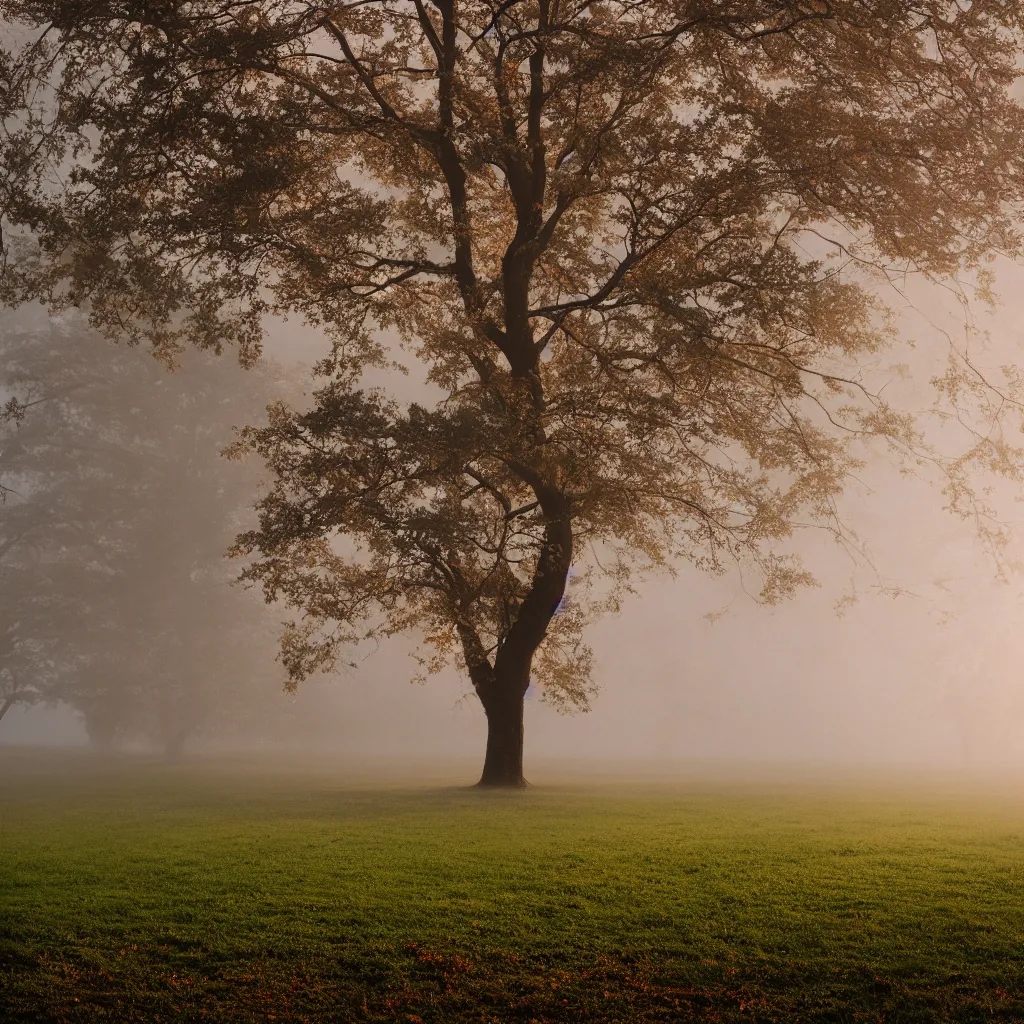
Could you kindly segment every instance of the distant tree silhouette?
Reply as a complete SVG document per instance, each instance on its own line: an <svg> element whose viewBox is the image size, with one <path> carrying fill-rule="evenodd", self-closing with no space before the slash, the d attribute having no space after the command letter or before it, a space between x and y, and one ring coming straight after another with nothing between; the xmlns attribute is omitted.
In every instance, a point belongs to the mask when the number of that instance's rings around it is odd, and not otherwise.
<svg viewBox="0 0 1024 1024"><path fill-rule="evenodd" d="M736 558L759 570L764 600L781 599L811 578L777 546L801 522L844 535L835 505L865 437L940 468L953 510L982 518L970 472L980 465L1020 478L1021 453L987 428L950 460L925 446L915 422L870 390L865 372L889 338L870 283L913 271L947 279L1000 251L1018 253L1024 118L1011 93L1022 63L1020 3L705 0L361 0L352 4L254 0L69 3L62 0L7 0L3 7L16 30L4 68L8 117L0 195L8 227L6 296L84 305L94 326L172 354L183 344L236 345L244 362L256 357L265 313L295 314L333 337L315 409L302 415L279 406L268 428L250 430L245 443L269 460L277 481L238 549L260 556L246 574L298 610L282 651L293 680L333 664L346 644L411 628L424 632L429 668L453 658L464 667L488 718L483 784L522 785L523 698L532 676L558 706L586 706L590 688L588 580L604 575L596 594L612 607L636 570L686 559L714 571ZM938 396L950 419L1016 411L1012 391L995 392L955 350ZM390 335L442 397L405 405L366 385L365 369L388 364ZM579 570L564 605L570 565Z"/></svg>
<svg viewBox="0 0 1024 1024"><path fill-rule="evenodd" d="M0 472L9 491L0 518L0 675L4 702L66 701L80 711L93 745L104 750L130 735L146 735L177 757L190 734L265 707L267 687L273 685L276 624L272 610L230 584L238 569L227 561L227 549L257 495L257 468L232 466L219 453L232 436L233 419L250 420L271 397L275 375L265 367L248 376L231 363L205 357L173 375L144 352L116 347L82 326L48 324L31 329L7 329L0 337L0 388L13 395L19 411L4 424Z"/></svg>

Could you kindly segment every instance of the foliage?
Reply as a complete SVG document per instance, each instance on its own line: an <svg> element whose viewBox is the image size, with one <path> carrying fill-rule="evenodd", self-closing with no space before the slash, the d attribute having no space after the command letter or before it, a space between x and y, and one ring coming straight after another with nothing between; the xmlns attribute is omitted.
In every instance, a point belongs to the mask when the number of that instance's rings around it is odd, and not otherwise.
<svg viewBox="0 0 1024 1024"><path fill-rule="evenodd" d="M109 398L103 364L113 361L67 360L63 331L28 329L10 317L0 338L0 388L10 395L0 437L0 479L4 500L0 532L0 622L0 670L6 706L51 700L62 681L78 672L83 617L91 596L103 589L105 565L117 557L117 543L108 532L87 523L89 506L95 519L116 515L111 475L124 468L117 464L117 447L107 445L105 399ZM100 400L84 405L75 399L90 391Z"/></svg>
<svg viewBox="0 0 1024 1024"><path fill-rule="evenodd" d="M6 60L8 124L1 198L8 227L6 295L83 304L100 330L149 341L170 359L188 342L256 357L264 313L292 314L327 331L334 343L314 409L304 415L278 406L269 425L244 437L271 465L277 478L240 550L261 556L247 574L301 612L282 649L293 680L333 664L343 646L366 636L419 627L439 655L461 659L492 721L524 693L532 669L556 704L585 705L589 689L587 570L605 575L593 593L614 604L636 569L688 560L714 572L737 558L760 570L762 599L774 602L813 579L780 548L797 524L811 522L845 538L836 503L865 438L941 468L953 510L985 520L971 476L978 466L1021 478L1021 455L985 418L1018 410L1014 389L995 390L956 349L937 390L942 414L978 426L965 451L945 460L927 445L913 416L890 406L873 387L870 369L891 337L873 286L915 272L946 280L1020 247L1023 112L1013 99L1024 29L1020 3L752 0L741 3L593 0L300 2L296 0L71 4L54 0L6 0L2 8L21 34ZM438 397L405 404L368 385L365 370L393 358L392 338ZM557 617L571 563L581 570L571 612Z"/></svg>
<svg viewBox="0 0 1024 1024"><path fill-rule="evenodd" d="M233 420L251 420L279 382L269 367L246 375L232 364L206 359L173 375L141 351L114 347L74 321L11 324L0 339L0 388L14 395L24 413L4 427L0 471L9 491L0 523L0 603L3 632L0 672L21 702L44 699L70 702L82 713L94 740L106 746L120 734L143 733L174 747L212 719L245 717L246 709L266 711L266 689L272 678L274 615L231 584L234 573L225 552L255 496L259 473L225 464L218 449L230 439Z"/></svg>
<svg viewBox="0 0 1024 1024"><path fill-rule="evenodd" d="M0 1013L6 1021L233 1021L542 1022L648 1022L1019 1021L1024 1010L1020 936L1024 921L1024 883L1020 871L1021 804L1018 795L944 798L939 792L799 784L622 786L586 789L547 786L488 799L447 786L373 787L359 768L350 787L339 763L271 775L264 765L232 764L163 772L143 762L117 776L70 759L56 765L8 756L1 762L0 905Z"/></svg>

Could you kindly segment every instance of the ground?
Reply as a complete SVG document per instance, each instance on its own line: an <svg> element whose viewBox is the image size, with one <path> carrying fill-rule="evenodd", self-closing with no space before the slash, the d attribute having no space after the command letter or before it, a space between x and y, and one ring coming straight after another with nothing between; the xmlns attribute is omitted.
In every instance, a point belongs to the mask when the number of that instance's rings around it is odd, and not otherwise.
<svg viewBox="0 0 1024 1024"><path fill-rule="evenodd" d="M0 1021L389 1021L408 1022L703 1021L1024 1021L1024 786L989 794L820 780L713 781L708 775L644 782L587 784L542 773L525 792L486 792L454 785L458 772L405 781L329 764L286 765L276 756L166 766L138 757L104 760L71 753L48 758L22 751L0 755Z"/></svg>

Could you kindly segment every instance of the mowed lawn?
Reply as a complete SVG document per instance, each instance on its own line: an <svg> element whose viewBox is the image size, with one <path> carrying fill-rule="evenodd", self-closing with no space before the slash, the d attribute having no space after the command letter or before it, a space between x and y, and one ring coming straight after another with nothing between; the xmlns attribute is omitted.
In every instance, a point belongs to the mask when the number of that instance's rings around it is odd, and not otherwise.
<svg viewBox="0 0 1024 1024"><path fill-rule="evenodd" d="M116 761L6 753L0 761L0 1021L19 1021L992 1021L1024 1021L1024 800L1008 792L989 798L809 784L718 784L697 780L633 786L544 780L527 792L487 793L437 781L377 781L325 765L282 770L269 754L261 766L227 762L169 767L138 758Z"/></svg>

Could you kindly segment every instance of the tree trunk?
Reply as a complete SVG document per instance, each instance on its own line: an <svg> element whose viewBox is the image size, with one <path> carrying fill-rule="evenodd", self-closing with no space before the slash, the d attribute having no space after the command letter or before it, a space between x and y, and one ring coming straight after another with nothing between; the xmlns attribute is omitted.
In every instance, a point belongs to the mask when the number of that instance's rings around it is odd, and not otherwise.
<svg viewBox="0 0 1024 1024"><path fill-rule="evenodd" d="M498 687L483 701L488 725L485 762L479 786L521 788L527 785L523 775L524 721L524 699L526 687L515 682Z"/></svg>
<svg viewBox="0 0 1024 1024"><path fill-rule="evenodd" d="M1 721L7 712L17 701L17 697L11 695L0 707L0 719Z"/></svg>
<svg viewBox="0 0 1024 1024"><path fill-rule="evenodd" d="M170 762L178 762L183 760L185 744L187 736L184 730L180 730L167 736L164 742L165 759Z"/></svg>
<svg viewBox="0 0 1024 1024"><path fill-rule="evenodd" d="M470 675L487 717L488 733L484 767L479 786L523 788L528 784L523 776L524 700L530 681L533 657L544 638L555 610L564 596L573 543L570 515L565 497L528 467L516 466L516 471L533 489L548 520L545 530L545 540L530 589L522 600L515 620L499 645L492 667L473 627L462 621L458 626Z"/></svg>
<svg viewBox="0 0 1024 1024"><path fill-rule="evenodd" d="M116 749L119 730L117 721L107 708L101 707L89 707L82 712L90 745L95 752L107 754L112 752Z"/></svg>

